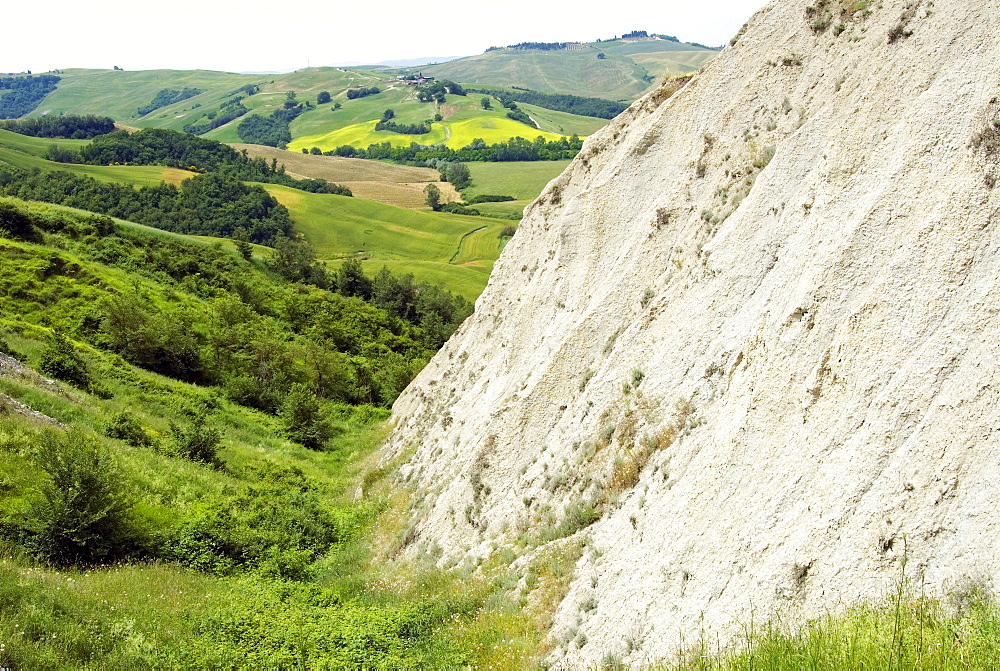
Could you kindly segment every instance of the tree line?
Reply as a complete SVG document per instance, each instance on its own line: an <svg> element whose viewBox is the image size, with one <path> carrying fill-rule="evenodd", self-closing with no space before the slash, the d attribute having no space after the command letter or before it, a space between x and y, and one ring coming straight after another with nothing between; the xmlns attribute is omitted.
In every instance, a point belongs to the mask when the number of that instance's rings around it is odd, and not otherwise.
<svg viewBox="0 0 1000 671"><path fill-rule="evenodd" d="M246 114L251 110L242 104L243 96L236 96L223 104L217 112L210 112L203 117L208 119L203 123L192 123L186 124L183 128L184 132L196 135L202 135L222 126Z"/></svg>
<svg viewBox="0 0 1000 671"><path fill-rule="evenodd" d="M351 88L347 90L346 97L351 100L377 94L382 91L377 87L359 87L357 88Z"/></svg>
<svg viewBox="0 0 1000 671"><path fill-rule="evenodd" d="M365 150L348 145L342 145L323 154L330 155L414 163L426 166L426 161L437 160L469 162L493 162L554 160L571 159L580 151L583 141L575 134L569 138L547 141L540 135L533 142L517 136L503 142L487 145L484 140L478 138L462 149L451 149L444 145L425 146L415 142L406 147L395 147L388 142L370 144Z"/></svg>
<svg viewBox="0 0 1000 671"><path fill-rule="evenodd" d="M612 119L626 109L628 105L624 103L597 98L568 95L547 94L527 89L507 90L483 89L473 89L469 88L468 92L485 94L495 96L503 105L505 101L513 101L525 103L552 110L605 119Z"/></svg>
<svg viewBox="0 0 1000 671"><path fill-rule="evenodd" d="M24 76L0 77L0 90L9 91L0 97L0 119L9 119L22 117L33 111L40 103L44 97L56 89L57 83L62 79L55 75L29 75Z"/></svg>
<svg viewBox="0 0 1000 671"><path fill-rule="evenodd" d="M274 159L269 163L263 158L250 158L245 150L241 153L221 142L165 129L143 129L134 133L118 131L100 136L76 152L59 148L60 162L99 165L125 164L136 165L159 165L206 172L218 172L232 179L279 184L315 193L333 193L350 196L350 190L322 179L296 179L286 174L285 168Z"/></svg>
<svg viewBox="0 0 1000 671"><path fill-rule="evenodd" d="M283 148L291 141L290 122L296 118L305 111L315 106L309 102L300 103L296 101L294 92L288 92L288 96L281 109L276 110L267 116L259 115L251 115L241 121L237 129L237 133L242 140L247 143Z"/></svg>
<svg viewBox="0 0 1000 671"><path fill-rule="evenodd" d="M262 244L272 244L278 235L291 235L292 223L287 210L260 186L248 186L240 180L218 173L205 173L183 181L179 187L166 183L138 188L96 180L91 177L62 171L42 172L36 169L30 171L4 165L0 170L0 194L69 206L132 221L165 230L188 234L231 237L238 228L246 229L250 241Z"/></svg>
<svg viewBox="0 0 1000 671"><path fill-rule="evenodd" d="M61 116L46 116L34 118L8 120L0 122L0 128L28 136L50 138L89 139L115 131L115 124L113 119L109 117L100 117L92 115L63 115Z"/></svg>
<svg viewBox="0 0 1000 671"><path fill-rule="evenodd" d="M156 110L174 103L182 101L200 94L203 90L196 88L185 88L179 91L174 89L161 89L154 97L150 103L137 109L137 116L144 116Z"/></svg>

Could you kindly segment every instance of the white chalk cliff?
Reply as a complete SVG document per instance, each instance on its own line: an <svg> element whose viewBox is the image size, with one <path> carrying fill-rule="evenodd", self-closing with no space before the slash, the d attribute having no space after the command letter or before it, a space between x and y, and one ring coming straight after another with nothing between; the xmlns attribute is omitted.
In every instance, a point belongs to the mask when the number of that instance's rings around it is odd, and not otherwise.
<svg viewBox="0 0 1000 671"><path fill-rule="evenodd" d="M397 401L383 460L404 459L397 478L418 494L409 554L434 545L443 562L486 555L563 523L561 543L589 539L553 621L550 663L596 664L610 651L632 664L654 663L705 634L724 641L746 623L792 609L808 617L880 595L897 583L902 571L938 594L968 580L988 583L1000 575L1000 37L997 0L883 0L855 13L853 3L779 0L759 11L729 47L679 90L671 84L645 97L587 142L580 155L529 208L471 316Z"/></svg>

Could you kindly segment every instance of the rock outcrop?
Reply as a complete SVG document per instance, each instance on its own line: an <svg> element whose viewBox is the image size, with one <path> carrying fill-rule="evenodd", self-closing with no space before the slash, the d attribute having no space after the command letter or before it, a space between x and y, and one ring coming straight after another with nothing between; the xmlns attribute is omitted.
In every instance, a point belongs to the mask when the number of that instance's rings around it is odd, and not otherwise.
<svg viewBox="0 0 1000 671"><path fill-rule="evenodd" d="M1000 36L994 24L1000 5L996 0L887 0L878 4L776 1L758 12L724 52L676 93L669 83L635 104L587 143L577 160L531 205L470 318L397 401L384 459L406 458L398 476L418 493L409 553L434 548L444 562L512 546L525 553L540 540L588 543L553 622L551 662L594 664L610 652L633 664L651 663L704 636L724 642L748 622L793 609L806 617L882 595L905 574L939 593L968 580L990 583L1000 569L1000 216Z"/></svg>

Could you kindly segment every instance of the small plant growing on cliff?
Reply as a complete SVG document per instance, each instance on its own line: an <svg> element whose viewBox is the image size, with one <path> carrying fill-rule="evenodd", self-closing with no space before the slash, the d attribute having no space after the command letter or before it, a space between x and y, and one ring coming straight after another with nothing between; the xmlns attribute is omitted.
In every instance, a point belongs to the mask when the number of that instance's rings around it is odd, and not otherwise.
<svg viewBox="0 0 1000 671"><path fill-rule="evenodd" d="M651 288L647 288L644 292L640 300L641 307L646 308L652 299L655 295L655 291Z"/></svg>

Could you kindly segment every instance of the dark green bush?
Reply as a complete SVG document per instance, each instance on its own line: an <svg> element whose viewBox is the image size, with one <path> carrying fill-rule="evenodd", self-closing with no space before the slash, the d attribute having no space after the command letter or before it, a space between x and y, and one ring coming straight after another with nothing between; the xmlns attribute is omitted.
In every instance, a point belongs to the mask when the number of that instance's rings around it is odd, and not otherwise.
<svg viewBox="0 0 1000 671"><path fill-rule="evenodd" d="M49 478L42 490L42 499L34 504L29 514L29 536L27 545L37 556L62 566L100 564L135 553L138 534L131 514L132 504L120 473L104 446L78 431L66 433L50 432L44 434L34 459Z"/></svg>
<svg viewBox="0 0 1000 671"><path fill-rule="evenodd" d="M41 354L39 364L39 372L67 382L81 389L86 389L90 386L92 379L86 364L71 342L60 331L53 331L50 337L49 342Z"/></svg>
<svg viewBox="0 0 1000 671"><path fill-rule="evenodd" d="M103 428L106 436L121 440L131 445L138 447L144 446L148 447L154 444L152 437L142 426L136 417L127 411L122 411L110 417Z"/></svg>
<svg viewBox="0 0 1000 671"><path fill-rule="evenodd" d="M206 463L215 466L220 466L221 462L217 455L220 448L222 433L218 428L206 425L206 416L200 413L194 419L191 425L186 429L172 422L170 423L171 449L177 455L194 461Z"/></svg>
<svg viewBox="0 0 1000 671"><path fill-rule="evenodd" d="M297 384L290 391L281 409L281 416L286 436L291 440L311 449L322 449L327 440L332 437L332 428L321 412L320 403L308 386L303 384Z"/></svg>

